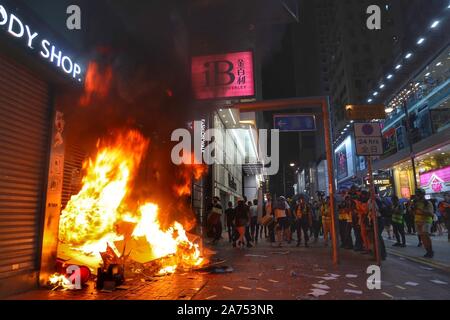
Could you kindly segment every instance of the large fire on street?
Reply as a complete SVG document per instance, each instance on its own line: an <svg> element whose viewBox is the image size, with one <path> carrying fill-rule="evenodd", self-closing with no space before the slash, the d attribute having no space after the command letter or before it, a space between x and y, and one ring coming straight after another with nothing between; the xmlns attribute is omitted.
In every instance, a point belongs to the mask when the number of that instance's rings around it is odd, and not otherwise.
<svg viewBox="0 0 450 320"><path fill-rule="evenodd" d="M205 263L199 244L194 242L181 223L174 221L167 230L162 228L160 221L165 209L159 207L155 200L136 201L130 200L134 190L133 184L150 142L139 131L129 129L117 131L110 137L98 140L96 156L84 163L83 168L85 172L80 192L72 197L62 212L59 226L59 256L89 267L94 272L102 263L102 253L112 250L123 261L131 261L143 264L162 258L169 257L159 268L159 274L173 273L178 269L184 270L199 267ZM199 170L194 169L192 176L199 176Z"/></svg>

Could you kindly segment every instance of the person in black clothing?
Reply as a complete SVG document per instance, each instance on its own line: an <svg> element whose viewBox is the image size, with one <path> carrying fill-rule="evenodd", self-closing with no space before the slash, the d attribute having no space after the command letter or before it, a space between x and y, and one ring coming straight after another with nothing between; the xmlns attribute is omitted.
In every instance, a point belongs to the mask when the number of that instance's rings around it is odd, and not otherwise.
<svg viewBox="0 0 450 320"><path fill-rule="evenodd" d="M228 202L228 207L225 211L225 217L226 221L227 229L229 240L230 243L233 242L233 238L235 234L235 228L234 224L235 220L235 209L233 208L233 204L232 202Z"/></svg>
<svg viewBox="0 0 450 320"><path fill-rule="evenodd" d="M238 239L234 238L233 245L233 247L236 247L236 239L239 247L242 248L244 245L244 239L246 236L246 232L247 226L249 222L249 209L245 202L239 199L237 207L235 209L235 226L238 233ZM247 239L247 246L249 245L248 238Z"/></svg>

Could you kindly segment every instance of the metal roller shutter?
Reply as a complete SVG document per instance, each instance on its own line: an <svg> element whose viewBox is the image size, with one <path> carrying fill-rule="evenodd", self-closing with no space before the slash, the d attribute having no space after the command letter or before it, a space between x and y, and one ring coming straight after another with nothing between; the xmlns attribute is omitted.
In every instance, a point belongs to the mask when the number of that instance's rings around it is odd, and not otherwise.
<svg viewBox="0 0 450 320"><path fill-rule="evenodd" d="M48 85L24 67L5 57L0 55L0 279L37 270L38 266L40 225L43 213L43 192L45 184L48 148L48 140L51 126L50 119L50 107L48 89Z"/></svg>

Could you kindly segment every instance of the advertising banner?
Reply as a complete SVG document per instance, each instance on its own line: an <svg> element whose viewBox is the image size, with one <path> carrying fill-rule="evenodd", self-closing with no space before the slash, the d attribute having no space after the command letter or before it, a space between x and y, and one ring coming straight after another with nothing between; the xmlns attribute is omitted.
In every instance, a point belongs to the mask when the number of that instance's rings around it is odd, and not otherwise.
<svg viewBox="0 0 450 320"><path fill-rule="evenodd" d="M426 172L420 174L420 186L429 194L434 193L438 193L450 191L450 166L440 169Z"/></svg>
<svg viewBox="0 0 450 320"><path fill-rule="evenodd" d="M250 97L255 95L255 91L253 63L253 54L250 50L244 52L240 52L224 54L193 57L191 67L192 85L194 92L195 98L199 100L238 97Z"/></svg>

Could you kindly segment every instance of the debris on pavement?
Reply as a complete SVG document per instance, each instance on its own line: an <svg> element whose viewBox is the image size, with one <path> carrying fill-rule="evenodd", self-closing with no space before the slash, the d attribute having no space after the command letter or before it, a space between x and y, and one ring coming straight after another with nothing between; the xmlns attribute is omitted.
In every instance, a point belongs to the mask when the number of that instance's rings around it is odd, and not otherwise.
<svg viewBox="0 0 450 320"><path fill-rule="evenodd" d="M268 279L269 282L275 283L279 283L279 281L271 279Z"/></svg>
<svg viewBox="0 0 450 320"><path fill-rule="evenodd" d="M385 292L383 292L381 293L387 297L391 298L391 299L395 298L393 296Z"/></svg>
<svg viewBox="0 0 450 320"><path fill-rule="evenodd" d="M310 296L318 297L328 294L329 292L325 290L319 289L311 289L313 290L309 293L307 294Z"/></svg>
<svg viewBox="0 0 450 320"><path fill-rule="evenodd" d="M251 254L247 254L244 256L249 257L255 257L264 258L268 258L268 256L263 255Z"/></svg>
<svg viewBox="0 0 450 320"><path fill-rule="evenodd" d="M358 286L352 283L347 283L348 286L355 288L359 287Z"/></svg>
<svg viewBox="0 0 450 320"><path fill-rule="evenodd" d="M269 292L270 291L264 288L258 287L255 289L261 291L265 292Z"/></svg>
<svg viewBox="0 0 450 320"><path fill-rule="evenodd" d="M249 290L247 291L251 290L251 288L242 286L237 287L243 290Z"/></svg>
<svg viewBox="0 0 450 320"><path fill-rule="evenodd" d="M432 282L436 284L439 284L446 285L449 283L435 279L432 280L429 280Z"/></svg>
<svg viewBox="0 0 450 320"><path fill-rule="evenodd" d="M286 255L290 253L290 251L273 251L275 252L271 252L271 254Z"/></svg>
<svg viewBox="0 0 450 320"><path fill-rule="evenodd" d="M213 299L217 297L217 295L214 295L210 296L204 299L207 300Z"/></svg>
<svg viewBox="0 0 450 320"><path fill-rule="evenodd" d="M234 272L234 269L232 267L228 266L208 266L208 267L197 270L200 271L204 271L211 274L217 274L230 273Z"/></svg>
<svg viewBox="0 0 450 320"><path fill-rule="evenodd" d="M346 276L344 277L349 278L357 278L358 276L354 274L346 274Z"/></svg>
<svg viewBox="0 0 450 320"><path fill-rule="evenodd" d="M429 271L433 271L434 269L430 267L428 267L420 266L421 269Z"/></svg>
<svg viewBox="0 0 450 320"><path fill-rule="evenodd" d="M297 277L298 275L298 273L292 270L290 274L292 277Z"/></svg>
<svg viewBox="0 0 450 320"><path fill-rule="evenodd" d="M228 286L223 286L222 288L229 291L233 291L233 288L227 287Z"/></svg>
<svg viewBox="0 0 450 320"><path fill-rule="evenodd" d="M405 285L412 286L417 286L420 284L413 282L406 282Z"/></svg>
<svg viewBox="0 0 450 320"><path fill-rule="evenodd" d="M350 293L355 294L362 295L363 292L359 290L354 290L346 289L345 288L344 293Z"/></svg>
<svg viewBox="0 0 450 320"><path fill-rule="evenodd" d="M321 284L313 284L312 286L318 289L320 289L329 290L330 288L329 286Z"/></svg>

